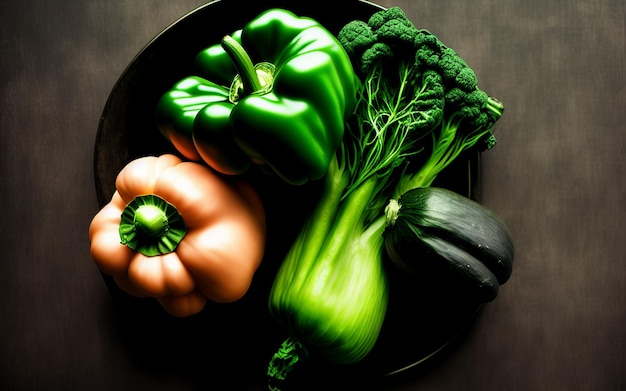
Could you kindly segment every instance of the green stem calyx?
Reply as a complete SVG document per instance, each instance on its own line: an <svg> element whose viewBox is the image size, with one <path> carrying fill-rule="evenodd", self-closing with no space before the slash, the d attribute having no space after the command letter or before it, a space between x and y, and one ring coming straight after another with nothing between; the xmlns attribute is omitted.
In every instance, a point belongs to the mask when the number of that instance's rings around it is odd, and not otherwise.
<svg viewBox="0 0 626 391"><path fill-rule="evenodd" d="M262 62L254 65L249 55L240 43L227 34L222 40L221 45L232 61L238 73L235 77L230 87L229 96L229 100L234 104L244 97L253 94L264 94L272 90L274 78L275 66L267 62Z"/></svg>
<svg viewBox="0 0 626 391"><path fill-rule="evenodd" d="M168 220L165 212L156 206L152 205L141 205L135 212L134 219L134 223L137 234L146 238L157 238L167 232L168 228Z"/></svg>
<svg viewBox="0 0 626 391"><path fill-rule="evenodd" d="M126 206L122 214L119 229L121 243L136 251L148 256L162 255L174 251L186 233L187 229L183 219L174 206L155 194L136 197Z"/></svg>
<svg viewBox="0 0 626 391"><path fill-rule="evenodd" d="M398 218L398 214L400 210L401 206L397 200L395 199L390 199L388 204L385 208L385 210L386 224L389 226L393 226Z"/></svg>

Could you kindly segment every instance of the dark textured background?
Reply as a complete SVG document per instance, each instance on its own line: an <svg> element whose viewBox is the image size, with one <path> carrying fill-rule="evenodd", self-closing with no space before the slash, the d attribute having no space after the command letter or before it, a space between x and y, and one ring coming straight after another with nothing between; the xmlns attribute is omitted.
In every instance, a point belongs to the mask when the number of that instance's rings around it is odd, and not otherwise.
<svg viewBox="0 0 626 391"><path fill-rule="evenodd" d="M387 0L379 4L401 6L418 27L429 29L457 51L476 70L481 88L505 102L506 113L498 125L499 146L484 155L482 201L506 220L515 238L517 253L514 274L495 301L485 306L469 331L447 356L425 370L413 372L385 387L389 390L622 390L626 388L626 290L624 260L624 208L626 201L625 74L625 5L623 1L501 0ZM2 207L0 245L0 388L7 390L180 390L211 389L211 379L222 375L201 364L202 356L224 356L224 351L202 351L197 365L188 370L176 364L183 356L143 362L133 351L133 343L121 334L111 297L89 255L87 227L98 207L94 190L93 149L99 118L114 83L137 52L165 27L204 1L107 0L65 1L3 0L0 21L0 203ZM260 389L253 376L243 371L232 381L245 389ZM168 335L154 335L154 350Z"/></svg>

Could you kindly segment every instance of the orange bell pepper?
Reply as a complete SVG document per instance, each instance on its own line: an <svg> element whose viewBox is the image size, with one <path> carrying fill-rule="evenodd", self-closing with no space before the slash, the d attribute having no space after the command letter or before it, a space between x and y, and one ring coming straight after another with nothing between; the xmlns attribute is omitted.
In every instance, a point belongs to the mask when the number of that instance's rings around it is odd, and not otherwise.
<svg viewBox="0 0 626 391"><path fill-rule="evenodd" d="M123 168L116 180L116 190L109 204L105 205L93 218L89 230L92 258L103 273L111 275L122 290L133 296L156 298L165 310L174 316L183 317L200 312L208 300L216 302L232 302L241 298L247 291L263 257L266 235L265 214L262 202L254 189L248 184L233 177L225 178L197 163L185 162L170 153L157 157L153 156L136 159Z"/></svg>

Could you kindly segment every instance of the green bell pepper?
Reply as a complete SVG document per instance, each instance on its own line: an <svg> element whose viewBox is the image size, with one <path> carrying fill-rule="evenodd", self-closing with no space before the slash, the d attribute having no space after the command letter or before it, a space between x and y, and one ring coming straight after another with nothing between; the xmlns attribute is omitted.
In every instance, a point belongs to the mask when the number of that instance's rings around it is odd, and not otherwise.
<svg viewBox="0 0 626 391"><path fill-rule="evenodd" d="M355 108L359 82L348 56L334 35L312 18L298 17L289 11L280 9L269 9L251 21L243 28L224 38L221 43L209 47L199 53L194 61L198 74L183 79L162 97L157 105L157 124L160 130L183 155L194 160L203 160L217 171L227 174L244 173L252 163L269 169L290 184L300 184L323 177L342 140L345 121Z"/></svg>

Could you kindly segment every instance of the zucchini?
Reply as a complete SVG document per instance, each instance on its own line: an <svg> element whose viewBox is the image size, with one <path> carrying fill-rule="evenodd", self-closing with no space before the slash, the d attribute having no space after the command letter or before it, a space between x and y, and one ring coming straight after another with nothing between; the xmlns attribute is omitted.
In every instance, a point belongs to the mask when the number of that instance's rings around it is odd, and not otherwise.
<svg viewBox="0 0 626 391"><path fill-rule="evenodd" d="M425 280L443 281L447 278L460 285L481 302L491 301L497 296L499 287L509 279L512 272L514 253L514 247L510 231L497 214L477 202L446 189L435 187L425 187L409 190L397 200L391 200L386 210L387 218L387 226L384 233L385 247L390 260L401 269Z"/></svg>

